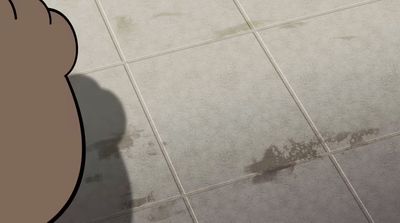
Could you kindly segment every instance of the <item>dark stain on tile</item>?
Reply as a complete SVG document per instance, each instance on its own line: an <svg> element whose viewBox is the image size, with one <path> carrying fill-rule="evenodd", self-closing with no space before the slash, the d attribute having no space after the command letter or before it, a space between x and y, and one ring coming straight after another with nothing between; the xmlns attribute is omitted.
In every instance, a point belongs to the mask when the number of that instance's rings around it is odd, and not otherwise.
<svg viewBox="0 0 400 223"><path fill-rule="evenodd" d="M293 171L296 161L305 160L309 160L314 159L318 157L317 151L317 147L320 145L317 141L311 140L307 142L297 142L293 140L289 140L289 144L285 145L281 148L277 147L276 145L272 145L267 148L262 159L259 161L254 160L253 164L246 167L245 170L248 173L260 173L253 178L253 183L259 183L271 181L276 176L278 172L284 169L288 168Z"/></svg>
<svg viewBox="0 0 400 223"><path fill-rule="evenodd" d="M338 39L345 40L349 41L354 39L358 37L350 35L348 36L342 36L335 38Z"/></svg>
<svg viewBox="0 0 400 223"><path fill-rule="evenodd" d="M143 205L150 202L154 202L155 200L153 193L153 191L147 195L147 196L139 198L133 199L133 200L131 199L123 203L123 209L129 209L142 206Z"/></svg>
<svg viewBox="0 0 400 223"><path fill-rule="evenodd" d="M160 205L156 207L151 208L151 211L148 217L148 220L151 222L156 222L164 220L169 218L175 215L177 215L181 214L185 212L185 210L176 210L176 206L177 202L176 200L172 201L169 201L164 204Z"/></svg>
<svg viewBox="0 0 400 223"><path fill-rule="evenodd" d="M86 177L84 181L87 184L101 182L103 180L103 176L100 174L94 174L96 175Z"/></svg>
<svg viewBox="0 0 400 223"><path fill-rule="evenodd" d="M150 151L146 153L151 156L156 156L158 153L154 151Z"/></svg>
<svg viewBox="0 0 400 223"><path fill-rule="evenodd" d="M245 172L250 173L259 173L251 180L255 183L261 183L268 182L274 179L280 171L285 170L289 171L289 173L293 172L294 168L298 161L306 161L321 158L317 151L317 147L321 144L316 140L311 140L307 142L297 142L293 140L289 140L289 144L285 145L280 148L276 145L272 145L267 148L262 159L260 161L254 160L253 163L245 168ZM365 141L365 137L379 134L379 128L370 128L368 129L363 129L353 132L340 132L336 134L330 134L323 136L327 143L339 143L347 140L351 146L363 144Z"/></svg>
<svg viewBox="0 0 400 223"><path fill-rule="evenodd" d="M117 31L121 33L127 33L133 31L135 25L132 21L132 19L128 16L117 16L116 19Z"/></svg>
<svg viewBox="0 0 400 223"><path fill-rule="evenodd" d="M106 139L100 140L94 143L87 145L87 150L90 151L94 150L97 151L99 159L101 160L106 159L108 159L112 157L116 158L120 158L120 154L119 153L120 149L125 149L129 148L133 146L135 140L141 137L141 133L145 130L134 130L128 135L117 135L108 139Z"/></svg>
<svg viewBox="0 0 400 223"><path fill-rule="evenodd" d="M340 143L344 141L346 141L352 146L359 145L364 143L366 137L375 135L375 136L379 134L379 129L377 128L370 128L368 129L363 129L353 132L341 132L334 135L332 134L326 134L325 133L324 138L327 143Z"/></svg>
<svg viewBox="0 0 400 223"><path fill-rule="evenodd" d="M231 27L217 31L214 33L219 37L217 38L222 38L226 36L232 35L236 33L238 33L242 31L250 30L250 28L248 24L246 23L242 23L242 24ZM253 23L256 27L260 25L264 24L268 21L254 21Z"/></svg>
<svg viewBox="0 0 400 223"><path fill-rule="evenodd" d="M285 29L291 29L300 27L306 24L307 23L302 21L299 21L295 22L291 22L280 26L280 28Z"/></svg>
<svg viewBox="0 0 400 223"><path fill-rule="evenodd" d="M152 18L167 17L182 16L183 14L184 13L174 12L162 12L164 13L159 13L151 17L154 17Z"/></svg>

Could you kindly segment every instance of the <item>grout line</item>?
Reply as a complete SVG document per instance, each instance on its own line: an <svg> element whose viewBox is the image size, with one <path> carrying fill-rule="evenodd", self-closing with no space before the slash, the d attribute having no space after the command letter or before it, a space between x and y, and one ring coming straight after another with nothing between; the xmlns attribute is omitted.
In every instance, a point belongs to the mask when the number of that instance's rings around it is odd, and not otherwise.
<svg viewBox="0 0 400 223"><path fill-rule="evenodd" d="M194 48L214 43L238 37L244 35L252 33L254 31L250 29L250 30L238 32L224 37L215 39L211 39L188 45L166 50L164 51L151 54L132 59L125 60L128 63L132 63L141 61L161 56ZM344 6L335 8L330 10L304 16L294 18L257 28L254 29L257 31L262 31L280 26L291 23L314 18L331 14L337 12L343 11L365 5L383 1L384 0L371 0ZM100 67L83 71L78 71L75 73L90 73L99 71L123 65L125 62L120 62L114 64Z"/></svg>
<svg viewBox="0 0 400 223"><path fill-rule="evenodd" d="M157 206L164 203L181 199L182 197L181 195L177 195L175 196L167 197L167 198L145 204L141 206L128 209L121 211L118 212L111 215L106 216L95 219L90 221L92 223L103 222L106 220L115 218L120 217L125 215L130 214Z"/></svg>
<svg viewBox="0 0 400 223"><path fill-rule="evenodd" d="M251 20L238 0L233 0L236 6L242 15L244 19L252 30L254 35L274 68L296 104L305 118L314 133L318 139L321 143L326 152L331 153L331 151L329 147L313 121L304 106L280 68L278 64L272 55L272 54L266 45L261 36L255 28L255 27ZM374 223L372 217L364 204L351 183L333 154L329 154L329 158L341 177L344 182L356 201L361 210L366 218L370 223Z"/></svg>
<svg viewBox="0 0 400 223"><path fill-rule="evenodd" d="M258 32L277 27L287 24L296 22L300 21L319 17L327 15L338 12L344 11L362 6L374 3L384 1L382 0L368 0L366 1L360 2L335 8L325 11L313 14L298 17L286 20L286 21L279 22L262 27L258 28L255 28L255 31L259 31Z"/></svg>
<svg viewBox="0 0 400 223"><path fill-rule="evenodd" d="M127 62L116 36L112 29L110 22L107 18L106 13L99 0L94 0L100 12L109 33L120 57L123 62L124 67L127 73L133 88L135 92L151 128L156 139L170 171L176 184L185 204L192 219L195 223L199 223L193 209L188 198L185 193L185 191L176 170L168 153L164 145L160 135L157 129L154 121L151 116L148 108L140 91L137 83L134 78L132 70Z"/></svg>
<svg viewBox="0 0 400 223"><path fill-rule="evenodd" d="M205 187L186 193L185 192L175 169L169 156L164 146L160 135L157 130L135 80L133 77L133 73L128 63L132 63L185 50L202 46L252 33L257 39L267 55L272 64L305 118L319 139L322 143L322 145L327 152L321 155L319 158L328 156L338 170L341 176L352 193L356 200L362 203L355 190L348 180L346 176L334 156L334 154L355 148L360 147L400 135L400 132L397 132L369 140L359 145L345 147L332 151L324 141L321 135L292 88L269 51L258 32L290 23L298 21L326 15L364 5L382 1L383 0L374 0L357 3L306 16L294 18L281 22L258 28L254 26L242 7L237 0L233 0L237 7L249 26L250 30L237 33L221 38L208 40L193 44L188 45L141 57L129 60L126 60L115 34L112 29L105 12L99 0L94 0L106 25L114 45L122 62L83 71L78 71L75 73L91 73L104 70L115 67L124 66L144 112L148 120L170 170L180 191L181 195L175 196L149 203L142 206L122 211L107 217L95 220L96 222L120 216L132 212L136 212L145 209L150 208L165 202L179 199L183 199L187 208L191 216L196 223L199 222L187 197L219 188L254 177L257 173L250 174L226 181ZM313 160L296 161L295 164L305 163ZM373 220L366 217L371 223ZM365 208L363 203L361 209ZM365 209L366 213L370 216L367 210Z"/></svg>
<svg viewBox="0 0 400 223"><path fill-rule="evenodd" d="M334 150L330 152L326 152L319 154L316 158L304 160L298 160L287 164L289 165L299 165L308 163L313 161L317 159L322 159L331 155L347 151L351 149L361 149L368 145L373 144L389 139L400 136L400 132L393 132L395 133L388 134L383 136L368 140L362 143L353 146L349 146ZM203 193L228 186L236 183L248 180L260 174L258 173L251 173L246 175L245 175L222 182L207 186L187 192L185 196L191 197ZM115 214L97 219L93 222L102 221L113 218L121 216L133 212L135 212L154 207L159 205L163 203L175 200L182 199L183 195L176 195L163 199L152 202L147 203L141 206L119 212Z"/></svg>
<svg viewBox="0 0 400 223"><path fill-rule="evenodd" d="M85 74L92 73L109 69L114 68L119 66L123 66L124 63L122 62L119 62L108 65L102 66L95 68L84 70L78 70L71 72L70 76L77 74Z"/></svg>
<svg viewBox="0 0 400 223"><path fill-rule="evenodd" d="M337 154L335 153L343 152L348 150L357 148L367 146L365 145L373 144L378 142L383 141L387 139L393 138L397 136L400 136L400 131L396 132L395 132L385 135L381 136L367 140L356 145L345 146L334 150L333 149L332 153Z"/></svg>
<svg viewBox="0 0 400 223"><path fill-rule="evenodd" d="M234 38L248 34L252 33L252 31L250 30L245 30L247 31L243 31L232 34L221 38L211 39L188 45L179 47L172 49L168 49L168 50L149 55L136 58L127 61L129 62L129 63L142 61L148 59L173 53L190 49L199 47L218 42Z"/></svg>

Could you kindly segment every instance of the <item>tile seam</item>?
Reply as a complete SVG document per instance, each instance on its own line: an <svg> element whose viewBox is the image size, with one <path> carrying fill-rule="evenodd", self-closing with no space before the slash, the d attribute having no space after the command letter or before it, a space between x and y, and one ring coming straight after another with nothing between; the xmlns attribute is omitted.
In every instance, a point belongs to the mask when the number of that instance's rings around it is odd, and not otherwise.
<svg viewBox="0 0 400 223"><path fill-rule="evenodd" d="M249 26L253 32L254 36L258 42L265 53L265 54L289 93L300 111L325 150L326 152L330 153L331 151L329 147L322 136L322 135L311 118L305 107L297 95L292 87L270 51L259 33L256 29L250 18L239 1L240 0L233 0L238 9ZM372 217L353 186L350 182L348 178L345 173L336 159L334 155L330 154L329 158L343 181L354 198L365 217L370 223L375 223Z"/></svg>
<svg viewBox="0 0 400 223"><path fill-rule="evenodd" d="M96 5L106 26L110 36L123 63L125 69L127 73L131 84L135 92L143 111L150 126L156 139L169 169L177 187L181 195L191 217L194 223L198 223L198 221L191 204L185 193L183 186L175 168L169 155L164 145L160 134L157 129L154 121L151 116L148 108L141 93L137 83L134 78L133 73L127 61L120 45L108 19L105 11L100 1L101 0L95 0Z"/></svg>
<svg viewBox="0 0 400 223"><path fill-rule="evenodd" d="M344 152L348 151L352 149L362 149L368 145L374 144L380 142L394 138L400 136L400 132L395 132L390 134L389 134L369 140L359 145L351 146L333 150L329 153L325 152L319 155L317 158L305 160L298 160L292 163L296 165L302 164L306 164L320 158L322 159L327 157L331 154L335 154ZM197 195L205 193L237 183L248 180L260 174L257 173L251 173L234 178L221 182L207 186L201 187L197 189L187 192L186 195L188 197L197 196ZM135 212L150 208L169 201L175 200L182 199L182 195L176 195L152 202L146 204L142 206L129 209L119 212L115 214L97 219L98 221L102 221L106 219L109 219L133 212Z"/></svg>
<svg viewBox="0 0 400 223"><path fill-rule="evenodd" d="M151 59L154 58L179 52L215 43L242 36L248 34L253 33L252 29L239 32L220 38L210 39L191 44L170 49L146 55L131 59L127 59L125 63L133 63ZM272 24L260 27L255 29L259 32L274 28L287 24L291 23L315 18L327 15L334 13L356 8L362 6L374 3L384 1L382 0L368 0L348 5L342 6L337 7L332 9L308 15L293 18ZM90 73L104 70L119 66L123 66L125 62L119 62L108 65L92 68L80 71L76 71L76 73ZM121 56L118 54L119 58Z"/></svg>

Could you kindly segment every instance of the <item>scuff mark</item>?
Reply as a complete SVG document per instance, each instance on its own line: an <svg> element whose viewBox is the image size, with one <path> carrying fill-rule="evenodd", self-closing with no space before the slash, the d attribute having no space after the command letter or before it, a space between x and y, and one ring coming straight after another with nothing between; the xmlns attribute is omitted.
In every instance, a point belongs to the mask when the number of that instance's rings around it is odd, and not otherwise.
<svg viewBox="0 0 400 223"><path fill-rule="evenodd" d="M132 199L123 203L123 209L129 209L142 206L143 205L150 202L154 202L155 200L154 195L152 190L147 196L135 199Z"/></svg>
<svg viewBox="0 0 400 223"><path fill-rule="evenodd" d="M184 13L176 12L163 12L165 13L160 13L156 14L153 16L152 16L153 18L166 17L178 16L182 16L183 14Z"/></svg>
<svg viewBox="0 0 400 223"><path fill-rule="evenodd" d="M103 178L102 174L94 174L96 175L86 177L84 181L85 181L86 184L101 182L103 179Z"/></svg>
<svg viewBox="0 0 400 223"><path fill-rule="evenodd" d="M219 38L223 38L223 37L238 33L243 31L250 30L250 28L248 24L246 23L242 23L242 24L231 27L229 27L225 29L217 31L215 33ZM266 23L268 21L255 21L253 22L254 26L258 26Z"/></svg>
<svg viewBox="0 0 400 223"><path fill-rule="evenodd" d="M281 26L280 27L280 28L285 29L291 29L300 27L306 24L307 23L302 21L298 21L296 22L292 22L285 24Z"/></svg>
<svg viewBox="0 0 400 223"><path fill-rule="evenodd" d="M164 220L169 218L174 215L178 215L185 212L185 210L174 210L177 202L176 200L172 200L174 201L169 201L164 204L157 206L159 207L154 207L151 209L151 213L149 214L148 219L151 222L156 222Z"/></svg>
<svg viewBox="0 0 400 223"><path fill-rule="evenodd" d="M99 159L101 160L108 159L112 157L119 159L120 158L120 154L119 153L121 149L128 149L133 146L134 146L134 142L135 140L141 138L141 133L145 130L134 130L127 134L117 135L116 135L107 139L100 140L91 144L87 145L87 150L90 151L97 151Z"/></svg>

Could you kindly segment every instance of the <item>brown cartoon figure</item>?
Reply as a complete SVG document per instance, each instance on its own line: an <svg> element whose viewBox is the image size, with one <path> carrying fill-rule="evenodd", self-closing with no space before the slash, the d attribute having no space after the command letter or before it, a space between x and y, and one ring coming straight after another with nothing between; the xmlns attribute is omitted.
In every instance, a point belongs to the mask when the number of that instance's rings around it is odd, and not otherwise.
<svg viewBox="0 0 400 223"><path fill-rule="evenodd" d="M18 223L23 222L53 222L66 209L73 198L80 183L84 157L83 143L84 137L80 117L75 98L66 76L72 69L77 59L77 42L74 30L66 17L56 10L47 8L41 0L0 0L0 131L0 222Z"/></svg>

